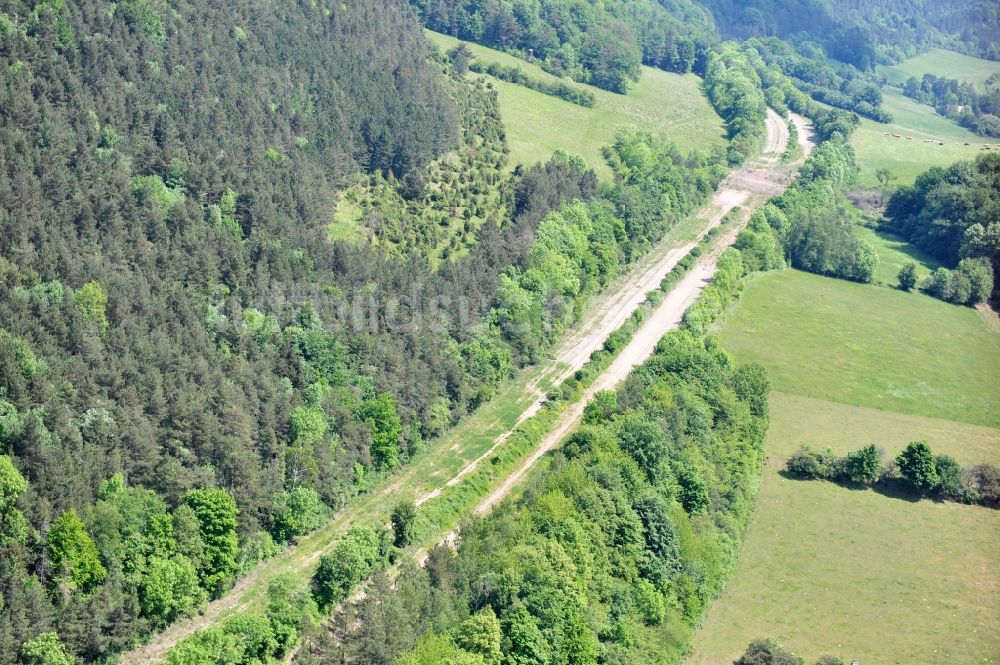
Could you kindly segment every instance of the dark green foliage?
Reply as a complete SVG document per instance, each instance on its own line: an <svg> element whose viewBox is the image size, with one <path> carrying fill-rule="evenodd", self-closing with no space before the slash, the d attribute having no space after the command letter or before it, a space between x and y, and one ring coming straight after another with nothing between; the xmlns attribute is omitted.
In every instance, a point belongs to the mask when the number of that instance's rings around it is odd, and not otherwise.
<svg viewBox="0 0 1000 665"><path fill-rule="evenodd" d="M428 28L502 50L512 50L537 62L549 72L617 92L624 92L639 76L640 63L676 72L703 71L705 48L714 41L714 29L708 12L691 0L673 0L668 3L645 0L610 0L599 5L564 2L544 3L534 0L515 6L503 3L412 0Z"/></svg>
<svg viewBox="0 0 1000 665"><path fill-rule="evenodd" d="M896 460L901 477L912 489L920 493L925 493L935 488L940 480L936 469L935 458L925 441L912 442L897 456Z"/></svg>
<svg viewBox="0 0 1000 665"><path fill-rule="evenodd" d="M1000 154L985 154L970 162L959 162L947 168L934 167L920 175L912 186L900 187L891 197L886 208L886 227L950 266L958 267L961 259L978 258L987 260L992 265L993 279L988 280L971 264L965 264L964 272L975 273L976 298L983 298L982 290L988 286L992 289L1000 272L1000 204ZM931 285L937 296L957 302L967 301L943 292L937 285ZM965 295L965 284L958 284L960 292L957 296ZM973 298L973 285L970 279L968 298Z"/></svg>
<svg viewBox="0 0 1000 665"><path fill-rule="evenodd" d="M749 515L762 458L766 417L752 414L752 400L738 395L761 382L748 382L738 391L734 363L714 344L685 331L667 334L652 357L618 389L617 404L589 410L588 423L549 462L545 472L532 475L521 499L500 504L489 516L465 522L456 553L444 546L433 549L424 568L404 565L392 589L377 577L362 599L334 617L332 630L318 636L300 652L299 662L427 663L431 653L458 659L474 652L495 663L497 643L504 663L594 663L612 655L617 663L671 662L685 655L687 637L736 561L739 541ZM682 476L702 485L706 500L694 516L687 513L679 495ZM484 616L478 640L470 637L472 618ZM499 617L499 631L490 618Z"/></svg>
<svg viewBox="0 0 1000 665"><path fill-rule="evenodd" d="M496 62L481 63L477 60L467 66L473 72L487 74L496 78L513 83L586 107L592 107L595 103L594 94L585 89L562 82L550 82L534 78L526 74L519 66L505 66Z"/></svg>
<svg viewBox="0 0 1000 665"><path fill-rule="evenodd" d="M774 37L762 37L749 40L746 45L754 49L769 66L774 66L792 81L800 94L806 93L816 101L853 112L880 122L891 122L891 115L882 108L882 93L878 84L865 79L855 67L828 60L823 52L817 49L814 42L795 45ZM801 98L791 98L789 105L793 110L806 113L806 105ZM866 56L851 52L850 58Z"/></svg>
<svg viewBox="0 0 1000 665"><path fill-rule="evenodd" d="M859 450L848 454L844 461L844 470L847 476L854 482L870 485L879 480L882 475L882 465L879 452L872 443Z"/></svg>
<svg viewBox="0 0 1000 665"><path fill-rule="evenodd" d="M773 640L768 639L751 642L744 654L736 661L735 665L802 665L804 661L783 648Z"/></svg>
<svg viewBox="0 0 1000 665"><path fill-rule="evenodd" d="M412 502L402 502L395 507L391 514L391 520L393 531L393 544L397 547L402 548L411 544L413 540L416 515L416 508Z"/></svg>
<svg viewBox="0 0 1000 665"><path fill-rule="evenodd" d="M896 62L924 51L931 46L939 46L994 59L1000 55L997 39L1000 16L989 0L975 0L962 2L930 0L884 0L877 2L862 0L837 0L833 2L818 0L700 0L712 13L722 36L744 39L755 37L776 36L863 70L873 67L877 61Z"/></svg>
<svg viewBox="0 0 1000 665"><path fill-rule="evenodd" d="M335 604L345 599L358 583L366 579L375 571L387 562L384 539L386 535L368 527L355 526L346 534L330 553L321 557L319 566L312 580L312 595L321 611L327 611Z"/></svg>
<svg viewBox="0 0 1000 665"><path fill-rule="evenodd" d="M830 451L817 451L803 446L786 461L786 469L789 473L803 478L814 479L835 479L841 465L840 459Z"/></svg>

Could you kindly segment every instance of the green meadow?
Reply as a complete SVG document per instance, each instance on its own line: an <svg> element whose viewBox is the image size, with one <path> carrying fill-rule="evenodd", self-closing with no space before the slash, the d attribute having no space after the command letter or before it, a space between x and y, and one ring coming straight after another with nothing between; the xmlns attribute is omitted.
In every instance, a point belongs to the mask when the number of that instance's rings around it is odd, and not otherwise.
<svg viewBox="0 0 1000 665"><path fill-rule="evenodd" d="M724 124L701 92L701 79L694 75L678 75L643 66L641 79L626 96L575 82L595 95L596 105L589 108L515 84L489 77L497 89L511 155L510 166L546 161L556 149L582 156L603 178L610 178L611 174L602 154L602 149L613 142L615 135L623 130L632 129L666 135L684 151L705 150L724 145ZM559 80L535 65L511 55L476 44L467 45L478 60L519 67L532 77L545 80ZM430 40L443 50L452 48L459 43L457 39L427 31Z"/></svg>
<svg viewBox="0 0 1000 665"><path fill-rule="evenodd" d="M876 282L893 287L898 287L898 273L904 264L912 262L917 265L918 280L929 276L933 270L941 265L938 261L921 250L909 244L903 239L896 235L862 226L857 226L855 230L856 236L871 243L879 254L879 263L875 276Z"/></svg>
<svg viewBox="0 0 1000 665"><path fill-rule="evenodd" d="M740 361L755 360L767 366L775 389L789 393L909 414L917 414L1000 428L1000 390L996 389L1000 368L1000 336L989 330L974 310L946 303L924 295L837 280L792 270L758 274L727 318L720 334L723 346Z"/></svg>
<svg viewBox="0 0 1000 665"><path fill-rule="evenodd" d="M986 508L900 496L873 489L851 489L829 482L792 479L781 473L785 459L803 444L846 453L872 442L894 457L909 441L926 440L936 452L949 454L965 465L1000 462L1000 336L975 311L942 303L920 294L852 283L790 270L757 275L721 326L721 342L737 360L762 362L772 378L771 419L761 491L738 568L696 635L689 665L732 663L754 638L772 637L810 663L822 655L885 665L938 662L956 664L996 663L1000 654L1000 583L994 554L1000 550L1000 512ZM905 259L923 259L891 236L859 228L876 246L885 265L878 279L886 279Z"/></svg>
<svg viewBox="0 0 1000 665"><path fill-rule="evenodd" d="M957 161L973 159L982 152L983 143L1000 144L1000 140L988 140L976 135L937 113L933 108L910 99L894 88L885 88L883 92L884 106L893 116L893 123L883 125L865 118L850 140L854 146L861 169L858 183L869 188L877 185L876 172L884 167L894 175L893 185L910 185L919 174L932 166L947 166Z"/></svg>
<svg viewBox="0 0 1000 665"><path fill-rule="evenodd" d="M997 575L995 553L1000 550L1000 515L985 507L911 500L867 490L850 489L828 482L791 479L780 475L781 457L767 463L758 502L737 570L694 638L694 653L687 665L716 665L733 662L753 638L770 636L811 663L826 653L865 664L902 665L940 663L971 665L997 662L1000 651L1000 579ZM777 394L772 395L772 424L767 444L772 456L787 454L803 442L844 451L859 448L862 441L874 440L894 451L915 437L926 438L934 449L951 452L964 462L985 461L981 453L996 463L1000 446L1000 431Z"/></svg>
<svg viewBox="0 0 1000 665"><path fill-rule="evenodd" d="M906 60L894 66L880 66L879 71L887 76L890 84L901 86L912 76L919 78L926 73L952 78L972 83L981 88L991 74L1000 73L1000 63L974 57L943 49L932 49L926 53Z"/></svg>

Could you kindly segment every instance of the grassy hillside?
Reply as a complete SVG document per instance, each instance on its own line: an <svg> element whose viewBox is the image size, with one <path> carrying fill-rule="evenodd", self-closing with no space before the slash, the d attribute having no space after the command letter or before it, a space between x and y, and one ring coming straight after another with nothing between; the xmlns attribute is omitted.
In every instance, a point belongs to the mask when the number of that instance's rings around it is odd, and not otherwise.
<svg viewBox="0 0 1000 665"><path fill-rule="evenodd" d="M994 662L1000 646L994 627L1000 623L1000 600L994 554L1000 546L997 512L987 508L886 496L871 490L852 490L829 482L793 480L780 475L777 461L765 467L760 497L737 571L696 635L690 665L729 663L756 637L771 636L810 662L827 653L866 663L897 664L945 662L957 665ZM910 437L923 436L937 449L955 454L962 462L998 458L1000 431L777 394L772 395L772 423L767 445L771 457L781 457L805 441L842 450L857 448L860 441L884 441L893 451Z"/></svg>
<svg viewBox="0 0 1000 665"><path fill-rule="evenodd" d="M941 265L938 261L894 234L876 230L861 226L856 226L856 236L871 243L879 254L879 264L875 274L875 281L894 287L898 286L897 274L904 264L911 262L916 263L918 272L918 280L930 275L933 270Z"/></svg>
<svg viewBox="0 0 1000 665"><path fill-rule="evenodd" d="M932 108L905 97L898 89L888 88L883 90L884 106L894 117L892 124L880 124L864 118L852 138L861 168L859 183L865 186L875 186L877 182L875 175L880 168L887 168L896 178L894 185L911 184L920 173L934 165L944 166L962 160L972 159L979 153L984 142L994 143L976 135L937 113Z"/></svg>
<svg viewBox="0 0 1000 665"><path fill-rule="evenodd" d="M880 66L879 71L887 76L890 84L901 85L912 76L919 78L926 73L952 78L973 83L982 88L987 78L994 73L1000 73L1000 63L970 56L942 49L932 49L926 53L906 60L894 66Z"/></svg>
<svg viewBox="0 0 1000 665"><path fill-rule="evenodd" d="M501 114L506 128L510 151L510 166L546 161L557 148L580 156L604 178L610 178L610 170L605 164L601 151L619 131L633 128L654 133L665 133L684 151L705 150L724 145L724 123L701 93L699 78L693 75L678 75L644 66L641 79L626 96L585 85L580 85L596 95L596 106L588 108L514 84L490 78L498 90ZM475 44L469 44L470 49L481 61L521 67L530 76L545 80L559 80L538 67L513 56ZM428 37L442 49L451 49L459 40L427 30Z"/></svg>
<svg viewBox="0 0 1000 665"><path fill-rule="evenodd" d="M722 343L739 361L756 360L767 366L776 390L887 410L938 417L979 425L1000 426L1000 396L996 389L996 377L1000 375L1000 336L987 329L973 310L950 305L926 296L831 279L796 271L760 274L730 314L721 335Z"/></svg>

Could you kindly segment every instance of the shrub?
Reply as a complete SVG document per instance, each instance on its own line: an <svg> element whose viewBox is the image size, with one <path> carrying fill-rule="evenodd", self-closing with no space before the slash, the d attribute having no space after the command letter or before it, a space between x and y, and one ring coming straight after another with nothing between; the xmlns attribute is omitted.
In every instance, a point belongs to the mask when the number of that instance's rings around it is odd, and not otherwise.
<svg viewBox="0 0 1000 665"><path fill-rule="evenodd" d="M940 483L934 455L926 442L918 441L909 444L896 458L902 478L911 488L920 493L924 493L936 487Z"/></svg>

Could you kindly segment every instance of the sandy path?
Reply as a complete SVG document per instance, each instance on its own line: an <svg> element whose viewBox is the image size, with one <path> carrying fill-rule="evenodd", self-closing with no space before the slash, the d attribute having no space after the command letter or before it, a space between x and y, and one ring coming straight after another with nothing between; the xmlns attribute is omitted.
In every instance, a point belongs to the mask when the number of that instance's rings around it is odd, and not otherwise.
<svg viewBox="0 0 1000 665"><path fill-rule="evenodd" d="M572 407L563 414L537 448L511 475L476 507L475 514L484 514L509 493L543 455L554 447L580 420L584 407L595 392L613 387L626 376L633 367L648 358L660 337L678 324L684 311L696 298L714 273L716 259L723 248L732 242L751 209L790 183L789 168L778 168L788 135L786 122L769 109L765 147L761 155L727 177L711 200L697 213L705 222L698 235L699 240L735 206L745 206L740 222L716 242L715 250L706 254L670 292L610 365ZM583 322L569 332L546 365L544 376L561 381L584 365L595 350L602 348L605 339L620 326L645 299L646 293L656 288L664 276L696 245L697 241L677 247L664 241L595 299ZM119 662L125 665L145 665L161 662L171 647L196 631L209 627L231 611L250 609L247 597L261 567L276 568L286 556L289 560L284 569L300 571L313 564L324 550L318 550L299 560L287 550L274 558L263 562L222 597L211 602L199 616L172 624L147 644L122 655ZM546 399L536 383L528 389L534 390L536 398L520 415L514 428L497 437L488 451L469 463L443 485L415 499L418 505L438 496L448 487L456 485L507 440L515 428L540 410ZM345 529L355 520L363 518L358 506L348 504L333 519ZM809 133L800 127L799 140L807 152L811 147L807 140ZM444 540L453 543L458 534L455 529ZM326 546L331 548L337 540L333 537ZM426 553L417 553L421 561L426 558ZM391 493L394 484L385 489Z"/></svg>

